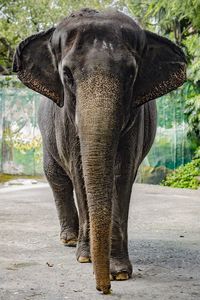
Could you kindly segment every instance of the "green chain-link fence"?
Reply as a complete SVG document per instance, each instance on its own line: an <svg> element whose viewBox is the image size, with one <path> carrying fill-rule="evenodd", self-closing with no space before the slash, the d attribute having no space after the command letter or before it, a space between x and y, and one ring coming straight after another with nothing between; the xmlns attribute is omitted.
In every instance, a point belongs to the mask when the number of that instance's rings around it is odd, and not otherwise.
<svg viewBox="0 0 200 300"><path fill-rule="evenodd" d="M42 97L38 94L22 86L16 78L12 79L3 77L0 81L0 173L35 175L42 174L42 153L41 138L37 123L37 111ZM149 154L145 159L139 172L138 181L142 182L159 183L166 173L191 160L193 152L191 141L187 137L187 124L184 118L184 101L183 96L181 97L179 92L174 92L174 99L172 104L172 96L167 96L163 97L157 101L158 111L158 125L156 138L153 146Z"/></svg>

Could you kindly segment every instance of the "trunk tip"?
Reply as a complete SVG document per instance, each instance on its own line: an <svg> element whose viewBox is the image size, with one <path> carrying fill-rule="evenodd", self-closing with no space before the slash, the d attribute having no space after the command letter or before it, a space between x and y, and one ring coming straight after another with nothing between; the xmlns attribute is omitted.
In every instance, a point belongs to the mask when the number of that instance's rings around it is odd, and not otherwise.
<svg viewBox="0 0 200 300"><path fill-rule="evenodd" d="M106 294L107 295L112 293L111 286L110 284L106 286L96 286L96 289L104 294Z"/></svg>

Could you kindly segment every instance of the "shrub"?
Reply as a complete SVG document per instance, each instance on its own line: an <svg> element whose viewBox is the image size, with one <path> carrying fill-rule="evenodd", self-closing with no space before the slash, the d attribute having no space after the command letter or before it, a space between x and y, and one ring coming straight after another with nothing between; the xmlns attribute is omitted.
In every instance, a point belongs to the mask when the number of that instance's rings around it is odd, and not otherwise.
<svg viewBox="0 0 200 300"><path fill-rule="evenodd" d="M185 188L198 189L200 186L200 149L198 149L195 156L192 161L183 166L180 167L168 175L161 185L179 188Z"/></svg>

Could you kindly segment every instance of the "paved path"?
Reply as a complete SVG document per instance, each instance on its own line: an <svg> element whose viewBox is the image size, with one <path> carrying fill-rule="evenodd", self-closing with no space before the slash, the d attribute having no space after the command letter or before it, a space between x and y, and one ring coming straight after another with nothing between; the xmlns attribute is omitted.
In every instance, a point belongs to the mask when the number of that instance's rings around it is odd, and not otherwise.
<svg viewBox="0 0 200 300"><path fill-rule="evenodd" d="M140 185L135 185L133 189L129 223L129 241L130 257L134 267L134 275L132 279L122 282L112 282L113 292L111 296L103 296L96 291L91 264L79 264L75 259L75 248L66 248L59 244L59 230L55 207L50 189L44 184L29 188L13 187L0 189L0 300L37 300L44 299L48 300L81 299L98 299L147 300L154 299L163 300L167 299L200 300L200 191L173 189L156 186Z"/></svg>

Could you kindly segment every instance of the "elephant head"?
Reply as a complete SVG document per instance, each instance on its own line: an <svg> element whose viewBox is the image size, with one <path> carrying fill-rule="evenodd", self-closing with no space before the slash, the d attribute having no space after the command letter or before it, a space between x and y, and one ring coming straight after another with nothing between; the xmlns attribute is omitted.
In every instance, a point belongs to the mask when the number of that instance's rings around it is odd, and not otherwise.
<svg viewBox="0 0 200 300"><path fill-rule="evenodd" d="M129 17L117 11L98 12L93 10L84 9L66 18L56 27L32 36L21 42L15 53L13 70L17 73L20 80L30 88L44 95L52 100L59 106L61 110L65 110L72 124L77 127L77 132L80 142L82 165L90 219L91 251L97 285L97 288L105 293L109 292L110 285L109 272L110 239L112 202L114 174L114 163L120 135L129 123L135 108L149 101L167 93L183 84L186 78L185 71L186 63L184 54L180 48L167 39L142 29Z"/></svg>

